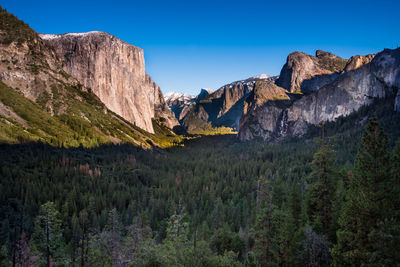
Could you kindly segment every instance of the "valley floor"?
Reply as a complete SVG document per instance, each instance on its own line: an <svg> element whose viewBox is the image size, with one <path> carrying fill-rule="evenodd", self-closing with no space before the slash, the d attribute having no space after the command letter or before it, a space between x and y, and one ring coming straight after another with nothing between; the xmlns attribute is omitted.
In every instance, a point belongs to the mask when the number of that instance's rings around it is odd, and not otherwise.
<svg viewBox="0 0 400 267"><path fill-rule="evenodd" d="M235 135L204 136L185 141L184 146L144 151L131 145L105 145L94 148L60 148L38 143L0 146L0 166L1 260L5 264L15 261L23 261L43 265L48 260L45 243L49 245L51 261L70 265L83 261L87 266L118 266L124 262L133 266L239 266L243 264L247 266L264 266L269 262L285 265L303 265L315 261L330 264L334 255L328 250L339 242L335 234L341 227L338 221L344 205L349 171L354 170L354 162L366 124L353 127L371 113L381 115L380 124L389 136L389 152L400 133L400 119L398 114L384 108L380 111L371 107L333 123L327 123L324 128L327 135L336 137L320 146L312 137L320 135L321 128L312 128L305 139L287 139L279 143L268 143L261 140L250 142L239 142ZM317 166L311 162L330 149L334 150L329 167L335 174L333 195L331 202L329 231L325 232L318 215L318 197L312 194L316 180L312 178ZM321 251L317 259L312 258L311 244L319 244ZM48 232L50 239L45 239Z"/></svg>

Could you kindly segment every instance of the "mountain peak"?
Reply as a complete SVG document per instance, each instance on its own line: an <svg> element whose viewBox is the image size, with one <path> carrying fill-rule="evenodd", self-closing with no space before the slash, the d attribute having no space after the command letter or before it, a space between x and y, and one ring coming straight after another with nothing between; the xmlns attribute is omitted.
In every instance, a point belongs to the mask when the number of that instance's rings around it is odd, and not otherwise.
<svg viewBox="0 0 400 267"><path fill-rule="evenodd" d="M204 92L208 92L206 93L211 94L213 93L213 90L209 88L201 88L200 93L200 94Z"/></svg>
<svg viewBox="0 0 400 267"><path fill-rule="evenodd" d="M318 58L328 57L332 58L336 58L339 57L329 52L321 50L316 50L315 56Z"/></svg>
<svg viewBox="0 0 400 267"><path fill-rule="evenodd" d="M90 35L96 34L100 34L109 35L108 33L99 31L90 31L88 32L81 32L73 33L55 34L40 34L40 37L45 40L50 40L67 36L76 37L84 37Z"/></svg>
<svg viewBox="0 0 400 267"><path fill-rule="evenodd" d="M267 79L271 78L271 76L267 74L263 74L265 73L261 74L257 76L251 77L254 79Z"/></svg>
<svg viewBox="0 0 400 267"><path fill-rule="evenodd" d="M292 93L298 93L306 91L315 91L324 85L333 81L337 75L336 73L342 71L346 65L347 61L331 53L317 49L315 57L301 52L294 52L289 55L285 64L282 69L276 84L286 89ZM303 80L308 82L303 84Z"/></svg>

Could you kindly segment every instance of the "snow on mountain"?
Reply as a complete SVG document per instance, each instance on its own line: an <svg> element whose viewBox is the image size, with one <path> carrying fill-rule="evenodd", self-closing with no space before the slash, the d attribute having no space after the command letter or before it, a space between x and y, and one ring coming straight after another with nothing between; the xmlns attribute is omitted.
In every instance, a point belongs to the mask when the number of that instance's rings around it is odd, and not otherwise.
<svg viewBox="0 0 400 267"><path fill-rule="evenodd" d="M271 78L271 76L267 74L260 74L260 75L252 77L252 78L257 79L266 79Z"/></svg>
<svg viewBox="0 0 400 267"><path fill-rule="evenodd" d="M177 101L178 102L188 102L195 97L186 93L170 92L169 92L164 95L164 98L167 104L172 103Z"/></svg>
<svg viewBox="0 0 400 267"><path fill-rule="evenodd" d="M40 34L40 37L45 40L50 40L62 37L63 36L78 36L78 37L82 36L86 36L90 34L95 34L100 32L98 31L91 31L89 32L74 33L56 34Z"/></svg>

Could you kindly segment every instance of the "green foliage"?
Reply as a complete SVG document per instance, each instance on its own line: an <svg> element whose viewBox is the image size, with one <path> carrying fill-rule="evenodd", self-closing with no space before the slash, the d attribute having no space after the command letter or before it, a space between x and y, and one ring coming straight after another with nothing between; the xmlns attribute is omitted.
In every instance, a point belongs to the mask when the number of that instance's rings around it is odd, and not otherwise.
<svg viewBox="0 0 400 267"><path fill-rule="evenodd" d="M301 259L301 265L306 266L332 266L332 260L329 251L330 246L331 248L331 243L327 239L326 235L319 235L313 231L310 227L306 227L305 232L304 230L305 237L302 243L302 249L298 251Z"/></svg>
<svg viewBox="0 0 400 267"><path fill-rule="evenodd" d="M32 30L29 26L12 14L11 14L4 9L0 7L0 31L1 29L0 39L1 43L7 45L11 44L12 42L16 42L20 45L24 42L29 41L29 42L39 38L36 32Z"/></svg>
<svg viewBox="0 0 400 267"><path fill-rule="evenodd" d="M51 87L51 96L47 91L43 90L35 103L25 97L20 93L4 84L0 82L0 101L5 105L9 107L29 125L28 129L16 121L9 118L0 117L0 142L7 143L20 143L32 141L38 141L51 144L55 146L72 147L76 147L81 145L85 147L93 147L114 142L130 143L135 145L139 144L147 148L154 146L167 147L180 145L187 138L175 135L166 127L154 122L155 128L158 132L155 134L151 134L133 125L117 115L111 112L105 112L105 108L96 98L92 93L82 91L77 88L64 85L58 85L53 84ZM61 86L68 95L67 99L63 99L62 105L68 107L65 112L59 115L51 116L48 112L43 109L50 100L54 103L54 99L60 102L62 95ZM79 98L86 100L81 102Z"/></svg>
<svg viewBox="0 0 400 267"><path fill-rule="evenodd" d="M247 255L245 262L244 261L244 266L249 267L261 267L261 266L258 262L255 255L251 250Z"/></svg>
<svg viewBox="0 0 400 267"><path fill-rule="evenodd" d="M47 103L51 98L48 92L47 91L43 91L40 96L36 99L36 103L43 108L45 108L45 107Z"/></svg>
<svg viewBox="0 0 400 267"><path fill-rule="evenodd" d="M26 137L30 140L35 141L46 141L52 144L57 145L65 141L71 133L71 130L66 126L46 112L41 109L38 105L24 97L19 93L5 85L4 83L0 83L0 101L9 107L31 126L28 130L29 134L22 134L22 137ZM19 135L9 134L10 137L18 140ZM13 126L19 129L23 129L23 125L15 124ZM17 133L22 132L14 130L13 133Z"/></svg>
<svg viewBox="0 0 400 267"><path fill-rule="evenodd" d="M321 67L322 68L329 70L333 72L337 72L343 70L347 63L347 60L340 58L335 58L323 57L319 59L319 64Z"/></svg>
<svg viewBox="0 0 400 267"><path fill-rule="evenodd" d="M189 131L190 134L197 135L218 135L233 134L237 134L237 132L235 132L233 128L221 126L222 127L212 127L210 123L205 126L194 129L196 130Z"/></svg>
<svg viewBox="0 0 400 267"><path fill-rule="evenodd" d="M323 234L330 238L330 240L334 239L336 230L332 227L334 223L333 212L336 194L337 175L333 169L334 163L334 151L329 143L325 140L319 138L318 142L321 148L314 155L311 165L312 171L309 176L311 183L309 186L307 200L307 208L309 219L314 230L319 234Z"/></svg>
<svg viewBox="0 0 400 267"><path fill-rule="evenodd" d="M33 64L29 64L31 65L27 65L29 66L29 70L35 75L38 75L39 74L40 66Z"/></svg>
<svg viewBox="0 0 400 267"><path fill-rule="evenodd" d="M341 181L352 168L353 156L352 152L359 143L345 130L339 132L329 147L320 147L312 140L288 139L278 143L267 143L260 141L241 143L232 135L210 136L186 140L184 147L173 147L163 150L146 151L127 144L97 146L89 149L82 146L68 148L51 146L44 144L0 145L0 211L5 215L0 222L0 246L6 246L10 261L21 232L27 233L32 255L45 256L33 246L34 223L42 204L52 200L62 222L62 242L59 261L70 265L97 266L110 266L122 263L128 266L222 266L259 265L314 266L332 262L329 248L337 241L327 239L317 227L319 218L308 221L310 213L306 214L306 196L311 195L310 176L313 184L321 180L321 162L325 162L334 173L342 166L351 166L330 177L338 184L332 203L331 221L337 220L345 188L351 188L350 181ZM392 216L386 216L376 224L375 230L370 232L369 238L374 240L373 258L385 259L387 265L396 260L394 252L398 241L398 209L390 208ZM82 111L86 118L102 125L102 117L97 121L97 112L104 114L102 108L94 109L81 102L73 102L72 107L61 120L72 131L80 134L91 135L86 126L87 120L77 112ZM396 193L399 166L398 162L390 165L390 185ZM337 160L331 162L325 152L334 148ZM2 117L0 123L10 125L5 120L17 126L16 121ZM392 155L392 159L398 159L400 149L398 144ZM398 199L393 195L390 204L399 207ZM28 106L39 107L31 102L22 102ZM151 136L144 133L140 136L147 139ZM23 225L19 223L22 209ZM330 124L328 132L335 127ZM344 121L342 125L352 124ZM53 116L61 121L60 116ZM14 205L14 200L21 204Z"/></svg>
<svg viewBox="0 0 400 267"><path fill-rule="evenodd" d="M8 246L5 245L1 246L0 251L0 266L9 266L8 255L7 247Z"/></svg>
<svg viewBox="0 0 400 267"><path fill-rule="evenodd" d="M72 76L71 75L67 73L63 70L60 70L59 73L60 74L66 79L68 79Z"/></svg>
<svg viewBox="0 0 400 267"><path fill-rule="evenodd" d="M46 263L47 267L52 263L61 264L63 261L63 251L64 245L62 235L62 223L61 218L59 213L56 209L54 203L48 202L40 206L39 214L35 220L35 226L34 231L32 235L32 240L34 248L40 252L42 256L40 260L42 264Z"/></svg>
<svg viewBox="0 0 400 267"><path fill-rule="evenodd" d="M240 260L242 258L242 254L246 248L244 240L236 233L232 233L229 229L227 225L226 225L222 228L217 230L213 237L211 241L211 246L219 255L223 255L226 251L231 251L236 252Z"/></svg>
<svg viewBox="0 0 400 267"><path fill-rule="evenodd" d="M370 119L367 130L364 134L361 147L356 158L354 174L349 177L349 182L345 205L340 220L340 228L337 233L338 243L332 251L337 265L395 265L399 260L397 250L399 243L399 222L393 200L397 198L396 191L399 186L393 186L396 184L395 179L390 171L391 165L389 154L387 148L387 137L379 127L376 119Z"/></svg>

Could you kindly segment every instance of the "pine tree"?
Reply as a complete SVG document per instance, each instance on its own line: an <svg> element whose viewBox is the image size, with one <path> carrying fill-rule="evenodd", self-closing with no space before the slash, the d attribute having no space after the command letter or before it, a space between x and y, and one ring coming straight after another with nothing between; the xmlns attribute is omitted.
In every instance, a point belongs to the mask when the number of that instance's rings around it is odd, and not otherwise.
<svg viewBox="0 0 400 267"><path fill-rule="evenodd" d="M394 215L397 219L399 222L400 218L400 197L399 199L400 191L400 138L399 138L392 152L391 159L391 167L392 191L392 200L394 211Z"/></svg>
<svg viewBox="0 0 400 267"><path fill-rule="evenodd" d="M335 199L336 183L336 175L333 168L334 154L335 153L331 146L326 140L320 139L318 141L320 145L320 149L314 154L314 158L311 165L312 171L309 177L311 184L308 193L307 199L308 215L313 228L317 233L326 235L328 237L335 234L331 229L333 218L332 216L333 212L333 204Z"/></svg>
<svg viewBox="0 0 400 267"><path fill-rule="evenodd" d="M0 266L9 266L10 264L8 258L8 252L7 247L6 245L2 245L0 248Z"/></svg>
<svg viewBox="0 0 400 267"><path fill-rule="evenodd" d="M282 202L274 197L278 194L274 191L278 188L280 193L279 179L273 180L273 177L271 173L267 175L269 179L261 180L258 187L258 198L259 206L255 228L255 244L254 251L261 266L269 266L280 265L284 266L288 265L291 260L292 247L293 243L292 242L296 229L295 221L293 217L290 209L284 206L280 209L276 202Z"/></svg>
<svg viewBox="0 0 400 267"><path fill-rule="evenodd" d="M300 189L298 185L295 185L291 190L289 198L289 207L292 218L293 216L293 221L295 225L295 229L297 232L300 228L302 224L302 201Z"/></svg>
<svg viewBox="0 0 400 267"><path fill-rule="evenodd" d="M366 265L391 265L395 263L392 259L385 258L391 255L379 255L377 250L392 251L396 252L396 247L391 247L390 242L382 242L381 238L386 230L391 231L390 229L384 229L399 223L392 220L394 212L392 202L393 186L390 171L390 161L389 154L387 150L387 139L383 131L379 128L377 120L374 118L369 120L368 127L362 138L362 145L356 158L355 164L354 175L350 179L344 207L339 222L340 228L337 233L338 242L332 251L336 265L351 265L355 266ZM386 246L380 249L376 246L382 246Z"/></svg>
<svg viewBox="0 0 400 267"><path fill-rule="evenodd" d="M273 261L272 251L273 228L273 213L277 208L272 202L272 194L273 188L271 180L262 180L257 193L258 210L257 215L255 229L255 247L254 249L257 257L262 266L266 266Z"/></svg>
<svg viewBox="0 0 400 267"><path fill-rule="evenodd" d="M54 262L61 261L62 259L60 255L64 246L62 236L63 231L62 228L62 222L60 218L60 215L55 206L53 202L47 202L40 207L39 213L35 220L35 225L34 232L32 236L35 248L40 252L46 257L46 266L50 267Z"/></svg>
<svg viewBox="0 0 400 267"><path fill-rule="evenodd" d="M259 267L261 266L258 262L256 258L254 253L251 251L249 252L248 253L246 259L244 263L244 266L247 267Z"/></svg>

